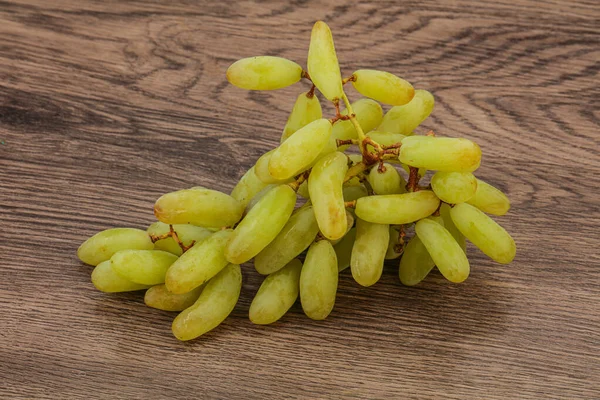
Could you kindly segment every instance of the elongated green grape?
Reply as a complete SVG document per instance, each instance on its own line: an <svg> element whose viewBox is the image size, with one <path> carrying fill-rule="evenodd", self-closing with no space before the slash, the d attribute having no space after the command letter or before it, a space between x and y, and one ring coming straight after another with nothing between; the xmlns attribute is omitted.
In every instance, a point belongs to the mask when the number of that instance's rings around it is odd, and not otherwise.
<svg viewBox="0 0 600 400"><path fill-rule="evenodd" d="M334 245L334 250L336 254L338 268L338 272L341 272L349 267L350 268L352 251L354 243L356 236L356 228L352 228L338 243Z"/></svg>
<svg viewBox="0 0 600 400"><path fill-rule="evenodd" d="M317 21L314 25L311 34L307 63L308 71L313 83L326 98L331 101L342 98L343 92L341 74L335 49L332 34L330 29L326 23L322 21Z"/></svg>
<svg viewBox="0 0 600 400"><path fill-rule="evenodd" d="M342 185L346 173L348 169L347 162L347 157L342 153L338 152L334 152L320 159L314 166L309 177L308 182L309 191L315 214L320 230L325 237L330 240L335 240L340 238L347 232L347 224Z"/></svg>
<svg viewBox="0 0 600 400"><path fill-rule="evenodd" d="M310 195L308 189L308 181L306 180L298 187L297 194L306 199L310 199Z"/></svg>
<svg viewBox="0 0 600 400"><path fill-rule="evenodd" d="M414 286L421 282L429 273L434 268L435 263L424 245L417 235L413 236L405 247L400 261L399 276L401 283L407 286Z"/></svg>
<svg viewBox="0 0 600 400"><path fill-rule="evenodd" d="M338 281L338 270L336 254L331 243L326 240L322 240L313 244L309 247L301 273L300 280L300 295L302 307L306 315L310 318L316 320L320 320L324 319L329 315L333 308L337 291Z"/></svg>
<svg viewBox="0 0 600 400"><path fill-rule="evenodd" d="M367 189L361 184L360 185L352 186L344 186L343 189L343 197L345 202L348 202L353 201L366 196L368 195Z"/></svg>
<svg viewBox="0 0 600 400"><path fill-rule="evenodd" d="M382 224L404 224L416 221L431 215L438 208L440 201L432 191L425 190L410 193L391 195L379 195L364 197L357 200L355 211L357 216L365 221Z"/></svg>
<svg viewBox="0 0 600 400"><path fill-rule="evenodd" d="M267 275L279 270L310 246L318 233L319 229L314 213L312 205L306 207L298 210L291 216L286 224L273 241L268 244L261 252L257 254L254 261L254 265L257 271L263 275Z"/></svg>
<svg viewBox="0 0 600 400"><path fill-rule="evenodd" d="M477 188L477 181L473 174L466 172L445 172L439 171L434 174L431 179L431 185L434 192L441 200L447 203L454 204L462 203L467 201L475 195Z"/></svg>
<svg viewBox="0 0 600 400"><path fill-rule="evenodd" d="M465 236L461 233L455 225L451 217L450 212L451 208L448 204L442 203L440 209L440 215L442 218L444 227L448 230L462 249L466 254L466 240Z"/></svg>
<svg viewBox="0 0 600 400"><path fill-rule="evenodd" d="M272 176L269 171L269 163L272 156L276 149L273 149L266 153L261 156L256 162L254 168L256 176L265 184L280 184L289 182L293 179L290 178L284 179L278 179Z"/></svg>
<svg viewBox="0 0 600 400"><path fill-rule="evenodd" d="M359 124L364 132L369 132L377 127L381 123L383 116L383 111L380 104L373 100L364 98L356 101L351 104L357 120ZM331 140L330 138L331 143L337 147L336 139L344 140L353 139L357 139L358 135L352 121L348 120L341 120L336 122L332 129ZM347 115L348 113L347 109L341 112L342 115ZM344 150L349 146L342 146L339 150Z"/></svg>
<svg viewBox="0 0 600 400"><path fill-rule="evenodd" d="M322 109L318 97L313 94L309 96L307 91L298 96L282 133L281 142L282 143L290 137L294 133L305 126L314 121L322 118Z"/></svg>
<svg viewBox="0 0 600 400"><path fill-rule="evenodd" d="M172 293L177 294L181 294L189 292L208 281L223 269L228 263L224 255L224 251L226 244L233 232L230 228L216 232L208 238L201 242L196 244L186 252L168 269L165 280L166 288Z"/></svg>
<svg viewBox="0 0 600 400"><path fill-rule="evenodd" d="M156 285L164 282L167 269L179 258L168 252L160 250L121 250L113 255L110 260L112 269L120 276L135 283L146 285Z"/></svg>
<svg viewBox="0 0 600 400"><path fill-rule="evenodd" d="M262 325L274 323L282 317L291 307L295 302L299 294L299 285L302 263L297 259L293 259L284 267L266 277L262 283L250 306L249 313L249 318L253 323Z"/></svg>
<svg viewBox="0 0 600 400"><path fill-rule="evenodd" d="M213 278L208 282L202 291L197 301L190 307L181 312L174 320L172 324L172 332L177 339L184 341L190 340L200 336L215 328L224 321L233 310L239 298L242 284L242 275L239 265L230 264L225 267Z"/></svg>
<svg viewBox="0 0 600 400"><path fill-rule="evenodd" d="M78 258L84 263L95 266L110 259L116 252L127 249L150 250L154 249L154 245L149 236L145 231L139 229L129 228L114 228L102 231L94 235L81 244L77 251Z"/></svg>
<svg viewBox="0 0 600 400"><path fill-rule="evenodd" d="M268 184L264 182L256 175L255 171L255 167L253 166L242 176L236 185L233 189L231 193L231 197L232 197L242 204L243 207L246 207L253 197L268 185Z"/></svg>
<svg viewBox="0 0 600 400"><path fill-rule="evenodd" d="M404 105L392 107L384 116L382 121L377 130L392 133L397 133L405 135L411 135L414 129L424 121L431 113L434 107L434 99L432 94L424 90L416 90L414 96L410 102Z"/></svg>
<svg viewBox="0 0 600 400"><path fill-rule="evenodd" d="M477 144L467 139L461 138L444 138L428 136L407 136L402 142L399 158L401 162L410 166L440 171L457 172L471 172L475 170L479 167L481 160L481 150Z"/></svg>
<svg viewBox="0 0 600 400"><path fill-rule="evenodd" d="M111 265L111 260L100 262L93 270L91 276L91 280L94 286L99 290L106 293L126 292L147 289L150 285L135 283L118 275L113 269Z"/></svg>
<svg viewBox="0 0 600 400"><path fill-rule="evenodd" d="M383 146L389 146L401 143L406 136L402 134L396 133L392 133L377 131L372 131L366 134L366 136L371 138L374 141L378 143Z"/></svg>
<svg viewBox="0 0 600 400"><path fill-rule="evenodd" d="M489 214L501 216L506 214L510 208L510 201L504 193L495 187L477 178L477 189L474 196L466 202L478 208L482 211Z"/></svg>
<svg viewBox="0 0 600 400"><path fill-rule="evenodd" d="M430 219L421 219L415 226L415 232L426 247L428 252L441 273L447 279L452 282L457 283L463 282L468 277L470 270L469 263L465 253L450 233L442 225L435 221Z"/></svg>
<svg viewBox="0 0 600 400"><path fill-rule="evenodd" d="M245 210L245 214L246 214L264 197L269 191L278 186L280 185L278 184L269 184L266 186L254 196L246 206Z"/></svg>
<svg viewBox="0 0 600 400"><path fill-rule="evenodd" d="M344 233L344 237L352 227L353 228L355 220L354 214L352 209L348 208L349 209L346 209L346 221L347 230L345 234ZM338 243L344 238L343 237L334 240L330 240L330 241L334 246Z"/></svg>
<svg viewBox="0 0 600 400"><path fill-rule="evenodd" d="M375 194L384 195L406 193L405 185L406 187L406 182L404 179L392 165L388 163L384 163L385 171L381 173L376 165L371 170L368 176L368 180Z"/></svg>
<svg viewBox="0 0 600 400"><path fill-rule="evenodd" d="M156 202L154 208L154 213L158 220L167 224L191 224L204 227L218 228L232 225L239 221L242 216L243 208L242 204L232 197L228 195L214 190L197 188L195 189L186 189L168 193L160 197Z"/></svg>
<svg viewBox="0 0 600 400"><path fill-rule="evenodd" d="M399 257L402 253L397 251L397 247L399 240L400 232L397 227L389 226L389 238L388 245L385 256L385 260L391 259L395 259Z"/></svg>
<svg viewBox="0 0 600 400"><path fill-rule="evenodd" d="M197 243L205 239L213 233L212 231L206 228L188 224L174 224L173 228L181 242L186 246L190 246L192 242ZM178 256L182 255L182 249L172 237L167 237L169 238L159 240L155 242L155 249L166 251ZM159 221L154 223L147 228L147 232L149 235L160 236L169 232L170 230L169 225Z"/></svg>
<svg viewBox="0 0 600 400"><path fill-rule="evenodd" d="M299 81L302 76L302 68L296 63L285 58L269 56L256 56L238 60L229 67L226 73L227 78L230 83L240 88L250 90L273 90L283 88L291 85Z"/></svg>
<svg viewBox="0 0 600 400"><path fill-rule="evenodd" d="M285 179L290 178L308 168L317 157L328 141L331 134L332 125L330 121L326 119L319 119L310 123L297 131L273 152L268 163L269 174L276 179Z"/></svg>
<svg viewBox="0 0 600 400"><path fill-rule="evenodd" d="M196 288L187 293L179 294L175 294L168 291L165 284L154 286L148 289L145 294L144 299L145 304L150 307L166 311L182 311L192 306L197 300L203 288L202 286Z"/></svg>
<svg viewBox="0 0 600 400"><path fill-rule="evenodd" d="M292 213L296 202L296 193L289 185L281 185L272 189L263 197L259 201L246 216L237 226L230 238L225 249L225 257L230 263L239 264L246 262L255 256L267 246L279 233L285 225Z"/></svg>
<svg viewBox="0 0 600 400"><path fill-rule="evenodd" d="M354 79L352 83L355 89L364 96L374 99L382 103L397 106L401 106L406 104L411 101L415 94L413 86L408 82L390 73L384 71L365 69L355 71L353 74Z"/></svg>
<svg viewBox="0 0 600 400"><path fill-rule="evenodd" d="M516 246L514 241L504 228L499 225L492 219L475 207L467 203L461 203L452 208L450 212L451 217L454 223L460 232L484 253L495 261L504 264L508 264L514 259L516 252Z"/></svg>
<svg viewBox="0 0 600 400"><path fill-rule="evenodd" d="M368 287L376 283L380 278L383 270L383 266L389 242L389 225L372 223L358 219L356 225L356 236L351 257L351 269L353 277L358 284Z"/></svg>

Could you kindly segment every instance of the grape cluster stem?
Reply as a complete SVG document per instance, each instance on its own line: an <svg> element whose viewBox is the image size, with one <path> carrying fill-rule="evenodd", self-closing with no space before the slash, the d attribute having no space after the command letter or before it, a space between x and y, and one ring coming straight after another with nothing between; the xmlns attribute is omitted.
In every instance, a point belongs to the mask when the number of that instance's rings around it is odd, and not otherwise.
<svg viewBox="0 0 600 400"><path fill-rule="evenodd" d="M188 247L179 239L178 233L174 229L171 223L169 226L169 232L162 235L155 235L151 234L149 235L153 244L160 240L166 239L172 237L182 250L183 254L195 244L195 241L192 241Z"/></svg>

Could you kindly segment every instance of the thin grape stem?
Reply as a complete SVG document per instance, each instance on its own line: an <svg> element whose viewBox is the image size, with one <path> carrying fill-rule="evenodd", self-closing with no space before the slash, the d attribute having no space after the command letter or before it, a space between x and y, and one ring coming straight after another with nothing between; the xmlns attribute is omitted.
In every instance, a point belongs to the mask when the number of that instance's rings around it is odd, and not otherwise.
<svg viewBox="0 0 600 400"><path fill-rule="evenodd" d="M180 239L177 233L174 229L171 223L169 226L169 232L161 235L155 235L151 234L149 235L152 242L155 243L160 240L166 239L172 237L182 250L183 254L195 244L195 241L192 241L189 246L184 245Z"/></svg>
<svg viewBox="0 0 600 400"><path fill-rule="evenodd" d="M356 81L356 76L354 75L349 76L351 77L345 78L342 80L342 84L344 85L349 82L353 82Z"/></svg>
<svg viewBox="0 0 600 400"><path fill-rule="evenodd" d="M349 168L344 179L344 182L346 182L350 180L350 179L366 170L368 167L364 162L360 162Z"/></svg>
<svg viewBox="0 0 600 400"><path fill-rule="evenodd" d="M419 174L419 169L415 167L409 166L409 180L406 186L406 190L410 192L414 192L419 190L419 186L418 185L420 179Z"/></svg>
<svg viewBox="0 0 600 400"><path fill-rule="evenodd" d="M358 135L358 139L361 144L361 153L364 147L366 152L366 147L361 143L365 140L366 136L361 127L357 119L353 109L348 98L345 93L342 93L342 99L347 109L350 120L353 124Z"/></svg>
<svg viewBox="0 0 600 400"><path fill-rule="evenodd" d="M314 97L315 93L316 86L313 84L310 90L307 92L306 97L310 99Z"/></svg>
<svg viewBox="0 0 600 400"><path fill-rule="evenodd" d="M345 209L346 208L355 208L356 206L357 200L353 200L353 201L344 202Z"/></svg>
<svg viewBox="0 0 600 400"><path fill-rule="evenodd" d="M294 191L297 191L301 184L308 179L311 170L310 169L308 170L303 172L303 173L296 177L296 179L288 184Z"/></svg>

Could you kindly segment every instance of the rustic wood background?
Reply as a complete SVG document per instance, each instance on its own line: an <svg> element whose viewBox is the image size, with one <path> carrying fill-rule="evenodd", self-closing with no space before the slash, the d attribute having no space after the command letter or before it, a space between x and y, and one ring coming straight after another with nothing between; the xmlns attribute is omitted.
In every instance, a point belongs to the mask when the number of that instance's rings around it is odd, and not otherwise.
<svg viewBox="0 0 600 400"><path fill-rule="evenodd" d="M599 131L600 7L596 1L526 0L483 2L473 0L380 2L337 1L249 2L29 0L0 2L0 398L224 399L303 398L600 399L600 258L599 254L600 188ZM249 303L261 280L249 265L245 267L242 298L230 318L213 332L191 343L176 342L169 328L174 315L144 307L141 293L108 295L94 291L89 279L91 268L78 262L75 252L81 241L99 230L117 226L145 227L153 221L152 203L162 193L197 184L228 191L256 158L276 144L295 96L306 84L268 93L246 92L227 84L224 71L235 59L258 54L280 55L304 63L311 26L319 18L331 24L345 76L358 67L387 69L436 94L436 110L421 130L435 129L438 134L468 137L479 142L485 155L478 175L508 192L513 208L500 222L514 235L519 253L511 266L497 265L471 247L472 273L466 284L452 285L435 272L416 288L401 287L394 261L374 288L360 288L346 271L333 314L324 323L308 320L298 304L275 326L253 326L247 318Z"/></svg>

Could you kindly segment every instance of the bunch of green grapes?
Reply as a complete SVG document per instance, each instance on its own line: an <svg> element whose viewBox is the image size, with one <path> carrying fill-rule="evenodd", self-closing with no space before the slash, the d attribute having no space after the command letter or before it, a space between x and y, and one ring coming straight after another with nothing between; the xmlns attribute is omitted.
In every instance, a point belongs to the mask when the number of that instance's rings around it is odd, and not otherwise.
<svg viewBox="0 0 600 400"><path fill-rule="evenodd" d="M509 234L486 214L503 215L511 208L508 198L498 189L472 175L482 161L480 147L470 139L438 137L432 132L417 136L414 131L432 112L435 98L425 90L415 90L410 83L390 73L376 70L356 70L350 77L342 79L330 28L321 20L313 26L306 70L294 62L280 57L262 56L241 59L230 66L226 76L231 84L248 90L273 90L291 85L304 78L312 82L312 89L298 96L282 132L280 145L261 156L241 178L230 195L198 186L163 195L155 202L154 213L158 220L145 231L127 228L108 229L83 242L77 253L81 261L95 266L91 281L101 292L146 290L145 304L158 309L181 312L172 323L173 334L180 340L191 340L215 328L234 310L243 284L240 265L253 259L256 272L266 276L250 306L249 318L255 324L270 324L281 318L299 298L305 314L316 321L328 317L334 306L340 272L349 267L358 285L371 286L381 278L385 260L399 258L399 280L407 286L419 284L435 266L450 282L461 283L469 276L470 266L466 254L466 239L498 263L511 263L516 253L515 243ZM332 103L335 113L331 118L324 118L316 90ZM349 81L363 97L351 104L343 88ZM419 182L428 171L434 171L428 186ZM302 206L296 207L298 195L306 200ZM384 115L380 103L392 106ZM410 241L406 235L410 228L414 230Z"/></svg>

